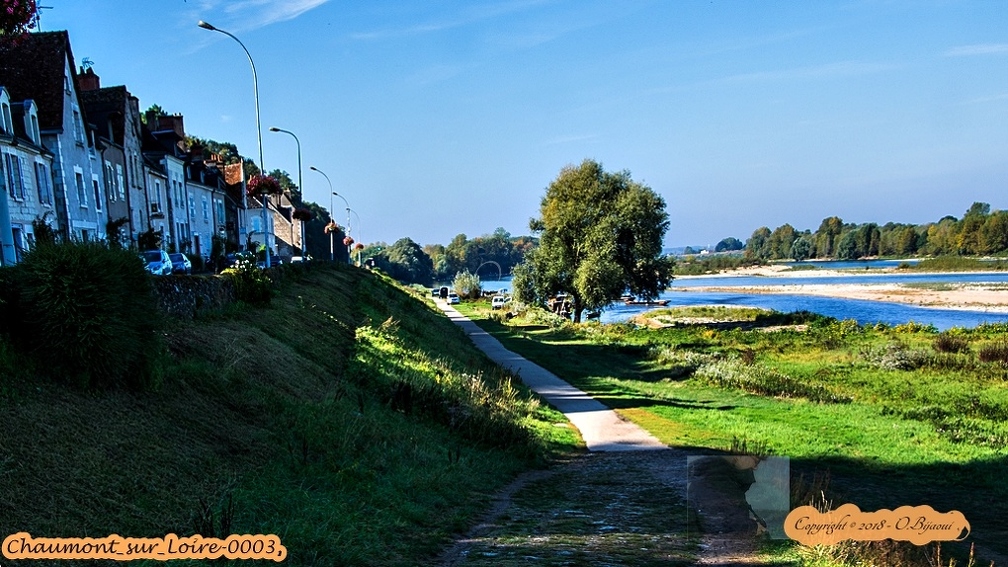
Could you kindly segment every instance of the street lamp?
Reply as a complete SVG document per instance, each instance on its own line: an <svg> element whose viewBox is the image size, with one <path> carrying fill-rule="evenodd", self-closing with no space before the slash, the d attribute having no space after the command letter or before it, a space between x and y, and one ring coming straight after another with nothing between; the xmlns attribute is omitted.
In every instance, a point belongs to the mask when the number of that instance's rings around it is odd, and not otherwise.
<svg viewBox="0 0 1008 567"><path fill-rule="evenodd" d="M215 31L226 35L235 40L242 48L245 52L248 58L252 69L254 93L257 133L259 148L259 166L261 174L265 175L266 171L264 165L258 90L257 76L253 60L251 54L240 40L232 34L224 30L215 27L207 22L200 20L197 25L201 28L211 31ZM268 209L268 195L262 195L265 251L265 265L268 267L270 263L269 231L267 230L269 225L267 217Z"/></svg>
<svg viewBox="0 0 1008 567"><path fill-rule="evenodd" d="M268 129L272 132L281 132L291 135L295 140L297 145L298 161L298 186L301 193L301 201L303 206L304 199L303 197L304 191L304 187L302 183L302 171L301 148L300 142L297 136L291 131L275 127ZM305 236L305 224L302 220L300 224L301 228L301 242L302 260L304 262L306 245Z"/></svg>
<svg viewBox="0 0 1008 567"><path fill-rule="evenodd" d="M338 197L342 199L346 205L347 216L346 235L350 237L351 226L350 217L351 209L346 199L341 195L336 192L333 192L333 195ZM351 251L350 245L347 245L348 257L348 263L350 263L351 259L350 257Z"/></svg>
<svg viewBox="0 0 1008 567"><path fill-rule="evenodd" d="M324 172L313 166L310 166L310 169L319 173L325 177L329 185L331 194L330 199L330 206L329 210L330 216L330 222L334 222L333 215L333 201L332 196L337 194L332 189L332 183L329 177ZM334 251L334 237L333 232L330 232L330 261L335 262Z"/></svg>
<svg viewBox="0 0 1008 567"><path fill-rule="evenodd" d="M356 210L352 210L352 212L357 221L356 228L357 226L357 238L359 243L363 246L363 241L361 233L361 223L359 215ZM360 258L360 251L358 248L358 265L361 265Z"/></svg>

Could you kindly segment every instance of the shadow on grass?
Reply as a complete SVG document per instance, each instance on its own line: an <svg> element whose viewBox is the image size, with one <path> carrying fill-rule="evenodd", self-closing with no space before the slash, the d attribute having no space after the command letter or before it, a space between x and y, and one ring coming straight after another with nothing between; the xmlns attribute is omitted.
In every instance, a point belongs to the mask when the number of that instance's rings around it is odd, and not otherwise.
<svg viewBox="0 0 1008 567"><path fill-rule="evenodd" d="M864 512L925 504L940 512L955 510L962 512L971 525L971 533L965 542L942 544L943 553L952 552L962 560L968 555L970 542L978 544L977 554L984 566L994 559L998 565L1008 564L1008 490L1005 485L1008 468L1008 456L962 463L890 464L871 458L852 456L791 458L792 483L826 473L831 480L825 494L834 508L846 502L857 504ZM515 337L508 328L491 321L479 320L478 324L509 348L532 360L593 395L601 402L617 410L668 406L690 409L714 409L714 404L704 404L693 401L652 398L639 392L630 392L620 387L619 380L653 381L660 372L651 369L640 358L618 348L575 341L567 337L549 336L550 343ZM724 454L709 448L681 448L699 454ZM733 406L721 405L715 409L731 410Z"/></svg>

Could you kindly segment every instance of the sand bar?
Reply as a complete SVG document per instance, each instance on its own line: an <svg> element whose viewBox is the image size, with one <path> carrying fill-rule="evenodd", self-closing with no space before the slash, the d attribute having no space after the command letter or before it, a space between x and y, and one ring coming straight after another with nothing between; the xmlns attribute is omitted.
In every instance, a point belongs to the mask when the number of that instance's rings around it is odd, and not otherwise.
<svg viewBox="0 0 1008 567"><path fill-rule="evenodd" d="M958 309L985 312L1008 313L1008 283L944 283L931 286L919 284L882 283L876 284L773 284L773 278L783 278L865 276L867 271L845 271L822 269L798 271L789 271L785 266L764 266L735 270L711 276L684 276L676 279L700 280L711 277L740 276L763 276L767 278L767 285L739 286L705 286L675 287L675 279L670 290L686 292L723 292L757 294L788 294L813 295L849 299L892 302L934 308ZM869 273L881 275L899 272L890 269L873 269Z"/></svg>

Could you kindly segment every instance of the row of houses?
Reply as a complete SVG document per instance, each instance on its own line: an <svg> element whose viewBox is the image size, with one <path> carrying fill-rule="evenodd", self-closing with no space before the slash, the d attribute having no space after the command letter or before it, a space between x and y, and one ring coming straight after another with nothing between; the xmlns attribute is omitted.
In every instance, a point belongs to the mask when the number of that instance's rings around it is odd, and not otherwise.
<svg viewBox="0 0 1008 567"><path fill-rule="evenodd" d="M280 258L302 255L300 220L293 218L294 205L287 195L271 198L264 218L262 201L245 193L246 177L242 163L226 164L217 156L187 145L183 116L148 110L142 117L138 99L124 86L102 87L94 69L76 67L67 31L33 33L0 45L0 255L0 266L16 263L35 243L35 231L46 226L66 238L115 241L129 247L145 248L144 242L160 241L162 248L208 259L215 237L221 238L231 251L266 245Z"/></svg>

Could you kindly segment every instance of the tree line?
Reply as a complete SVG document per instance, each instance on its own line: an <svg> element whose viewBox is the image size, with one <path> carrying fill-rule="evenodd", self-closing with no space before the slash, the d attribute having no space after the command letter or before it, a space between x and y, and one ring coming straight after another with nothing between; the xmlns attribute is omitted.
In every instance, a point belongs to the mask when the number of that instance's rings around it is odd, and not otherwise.
<svg viewBox="0 0 1008 567"><path fill-rule="evenodd" d="M772 230L765 226L756 229L746 242L744 252L745 259L760 261L791 259L799 261L815 258L827 258L841 260L854 260L867 257L903 257L917 255L995 255L1008 253L1008 211L998 210L992 212L989 204L975 201L960 220L949 215L937 221L920 225L889 222L881 226L876 223L845 223L837 216L825 217L816 231L798 231L789 223Z"/></svg>
<svg viewBox="0 0 1008 567"><path fill-rule="evenodd" d="M420 245L408 237L400 239L390 245L383 242L372 243L361 251L362 260L371 260L374 266L400 281L429 285L434 282L450 282L462 271L480 276L484 280L493 280L511 275L513 268L523 261L527 252L535 245L536 240L529 236L513 236L503 228L498 228L492 233L470 239L464 234L457 234L448 245L436 244Z"/></svg>

